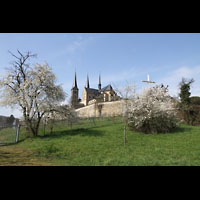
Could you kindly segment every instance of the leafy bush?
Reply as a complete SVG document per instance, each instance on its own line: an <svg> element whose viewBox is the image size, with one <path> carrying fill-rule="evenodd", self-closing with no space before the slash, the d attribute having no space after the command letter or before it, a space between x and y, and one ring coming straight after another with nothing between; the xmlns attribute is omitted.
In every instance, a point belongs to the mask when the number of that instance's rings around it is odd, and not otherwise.
<svg viewBox="0 0 200 200"><path fill-rule="evenodd" d="M190 97L191 104L194 105L200 105L200 97L196 96L191 96L193 97Z"/></svg>
<svg viewBox="0 0 200 200"><path fill-rule="evenodd" d="M176 112L175 103L174 99L168 95L168 89L161 85L162 86L157 86L150 88L151 87L146 88L142 94L138 95L134 98L133 99L129 99L128 102L126 100L126 106L124 103L124 114L128 113L127 114L128 122L128 126L132 128L134 130L145 133L164 133L169 132L177 126Z"/></svg>
<svg viewBox="0 0 200 200"><path fill-rule="evenodd" d="M191 104L193 105L181 107L179 110L179 111L178 115L180 120L182 120L185 124L192 125L200 125L200 105L199 105Z"/></svg>

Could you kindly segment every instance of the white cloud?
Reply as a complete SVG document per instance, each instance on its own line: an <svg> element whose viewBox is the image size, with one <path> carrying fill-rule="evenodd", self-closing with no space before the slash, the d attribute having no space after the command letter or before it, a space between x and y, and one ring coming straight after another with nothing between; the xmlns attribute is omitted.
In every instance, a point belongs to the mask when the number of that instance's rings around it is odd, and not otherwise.
<svg viewBox="0 0 200 200"><path fill-rule="evenodd" d="M189 67L187 66L182 66L177 69L170 72L165 75L160 79L156 82L161 83L162 83L165 85L169 85L169 92L172 96L173 95L177 96L179 92L179 86L178 86L181 81L183 77L187 79L189 79L193 78L195 81L191 86L191 96L200 96L200 66Z"/></svg>
<svg viewBox="0 0 200 200"><path fill-rule="evenodd" d="M75 39L70 43L66 44L60 51L54 52L53 53L52 58L57 58L58 56L62 56L68 54L72 54L78 51L85 51L86 47L96 38L94 36L90 36L84 37L80 35L75 38L77 39Z"/></svg>
<svg viewBox="0 0 200 200"><path fill-rule="evenodd" d="M65 53L73 53L77 50L84 50L84 40L83 39L79 40L81 39L77 40L79 41L75 41L71 44L67 45L65 49L64 50Z"/></svg>

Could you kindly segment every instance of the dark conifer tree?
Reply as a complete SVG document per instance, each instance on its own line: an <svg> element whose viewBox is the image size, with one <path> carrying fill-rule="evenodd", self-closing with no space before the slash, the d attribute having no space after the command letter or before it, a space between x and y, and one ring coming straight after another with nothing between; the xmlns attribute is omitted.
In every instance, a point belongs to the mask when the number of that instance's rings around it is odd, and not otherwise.
<svg viewBox="0 0 200 200"><path fill-rule="evenodd" d="M180 92L179 96L181 101L180 105L181 107L185 106L189 106L191 103L190 94L191 96L190 89L191 85L194 81L194 79L187 80L184 78L182 78L182 80L179 85L180 87Z"/></svg>

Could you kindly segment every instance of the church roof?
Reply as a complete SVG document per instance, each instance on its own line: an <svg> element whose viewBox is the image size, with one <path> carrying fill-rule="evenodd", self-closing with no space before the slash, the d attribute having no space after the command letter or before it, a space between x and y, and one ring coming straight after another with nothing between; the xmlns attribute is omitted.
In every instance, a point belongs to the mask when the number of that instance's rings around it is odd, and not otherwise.
<svg viewBox="0 0 200 200"><path fill-rule="evenodd" d="M113 90L112 86L110 84L106 86L99 91L101 92L109 91Z"/></svg>
<svg viewBox="0 0 200 200"><path fill-rule="evenodd" d="M97 89L89 88L85 88L87 92L91 94L91 93L94 94L98 94L99 92L99 90Z"/></svg>

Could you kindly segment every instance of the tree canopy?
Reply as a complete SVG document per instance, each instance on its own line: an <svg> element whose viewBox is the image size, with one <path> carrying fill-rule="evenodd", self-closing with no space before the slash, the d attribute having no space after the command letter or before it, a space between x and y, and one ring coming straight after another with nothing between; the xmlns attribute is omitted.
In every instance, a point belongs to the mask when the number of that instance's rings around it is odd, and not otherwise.
<svg viewBox="0 0 200 200"><path fill-rule="evenodd" d="M29 52L22 54L19 50L17 55L11 54L15 59L11 68L7 69L7 73L0 81L0 86L1 104L6 105L12 107L16 106L21 109L25 122L27 126L34 136L37 136L40 122L43 116L47 113L54 111L56 107L60 105L65 99L66 95L61 86L56 84L56 77L48 63L31 65L27 63L28 59L37 56Z"/></svg>

